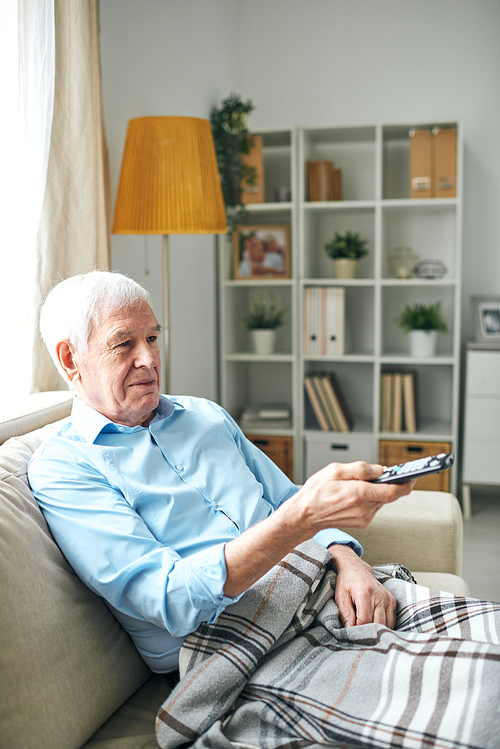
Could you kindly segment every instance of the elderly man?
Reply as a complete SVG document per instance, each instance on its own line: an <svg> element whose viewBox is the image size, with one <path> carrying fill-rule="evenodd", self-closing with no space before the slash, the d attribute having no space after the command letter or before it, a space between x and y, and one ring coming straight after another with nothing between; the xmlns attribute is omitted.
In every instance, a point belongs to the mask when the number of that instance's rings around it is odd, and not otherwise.
<svg viewBox="0 0 500 749"><path fill-rule="evenodd" d="M160 395L159 325L152 311L147 291L123 275L98 271L61 281L48 296L41 314L40 329L53 359L76 395L70 420L35 453L29 468L29 480L55 539L79 576L99 595L130 634L145 661L156 673L176 670L182 640L202 622L211 622L298 544L312 537L331 550L337 573L336 599L344 626L375 622L395 626L395 599L375 578L370 567L362 561L360 544L336 527L366 527L382 505L409 493L413 484L379 485L368 482L379 475L383 467L361 463L329 465L298 488L259 450L247 440L230 416L219 405L200 398Z"/></svg>

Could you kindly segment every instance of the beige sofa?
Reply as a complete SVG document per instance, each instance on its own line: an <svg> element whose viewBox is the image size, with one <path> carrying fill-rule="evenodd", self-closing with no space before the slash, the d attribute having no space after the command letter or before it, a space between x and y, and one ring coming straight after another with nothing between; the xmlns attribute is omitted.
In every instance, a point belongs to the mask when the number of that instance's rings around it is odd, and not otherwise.
<svg viewBox="0 0 500 749"><path fill-rule="evenodd" d="M44 393L29 397L10 412L0 410L0 744L7 749L144 749L155 746L154 717L170 688L167 678L152 674L138 655L132 643L100 598L90 592L74 573L55 544L27 484L26 471L30 455L61 418L68 416L72 402L68 393ZM462 518L457 500L449 493L415 492L409 497L382 510L367 531L353 531L366 548L365 556L372 564L396 560L411 568L420 583L466 595L469 589L461 578Z"/></svg>

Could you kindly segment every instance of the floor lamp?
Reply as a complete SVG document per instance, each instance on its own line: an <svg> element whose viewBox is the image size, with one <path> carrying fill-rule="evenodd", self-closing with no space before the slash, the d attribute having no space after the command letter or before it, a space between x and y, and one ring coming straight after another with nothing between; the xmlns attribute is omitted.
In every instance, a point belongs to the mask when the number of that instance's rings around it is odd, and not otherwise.
<svg viewBox="0 0 500 749"><path fill-rule="evenodd" d="M208 120L188 117L144 117L129 120L116 199L113 227L114 234L163 234L163 320L165 340L164 388L167 393L170 387L168 281L168 236L172 234L222 234L227 232L226 218L212 135Z"/></svg>

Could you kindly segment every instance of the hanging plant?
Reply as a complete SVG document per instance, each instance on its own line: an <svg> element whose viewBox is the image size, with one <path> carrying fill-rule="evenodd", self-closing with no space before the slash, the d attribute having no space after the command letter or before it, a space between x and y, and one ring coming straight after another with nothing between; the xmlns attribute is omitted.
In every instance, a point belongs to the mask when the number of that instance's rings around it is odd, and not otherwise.
<svg viewBox="0 0 500 749"><path fill-rule="evenodd" d="M232 93L229 97L223 100L220 108L212 107L210 121L219 171L230 236L234 230L241 215L245 211L245 207L242 203L242 182L251 187L255 185L257 173L254 167L242 164L241 155L249 153L253 143L253 137L247 129L247 116L255 108L250 100L243 103L239 95Z"/></svg>

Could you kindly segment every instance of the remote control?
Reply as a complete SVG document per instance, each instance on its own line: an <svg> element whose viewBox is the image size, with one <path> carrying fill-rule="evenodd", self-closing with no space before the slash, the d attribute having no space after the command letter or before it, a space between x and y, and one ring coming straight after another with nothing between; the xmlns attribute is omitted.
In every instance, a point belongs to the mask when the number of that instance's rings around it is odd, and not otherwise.
<svg viewBox="0 0 500 749"><path fill-rule="evenodd" d="M435 456L421 458L416 460L386 468L381 476L373 481L373 483L402 483L424 476L450 468L454 461L454 453L448 454L442 453Z"/></svg>

